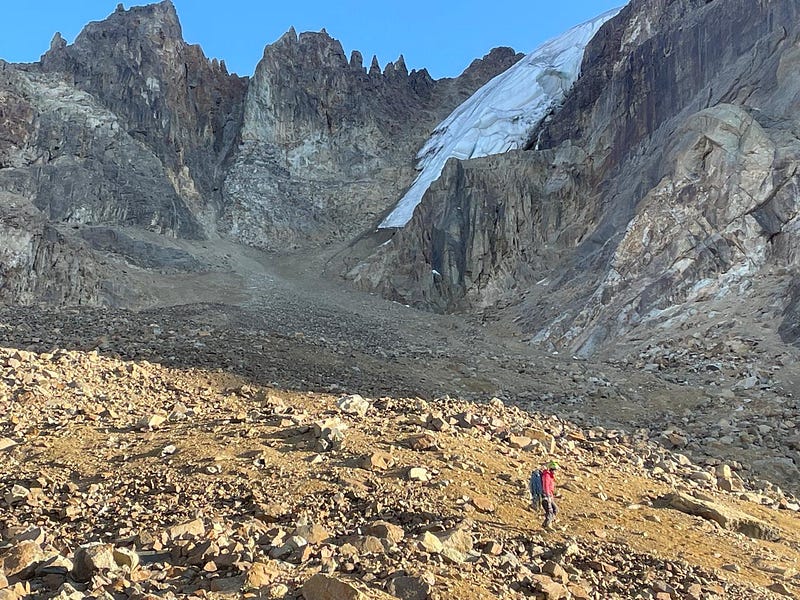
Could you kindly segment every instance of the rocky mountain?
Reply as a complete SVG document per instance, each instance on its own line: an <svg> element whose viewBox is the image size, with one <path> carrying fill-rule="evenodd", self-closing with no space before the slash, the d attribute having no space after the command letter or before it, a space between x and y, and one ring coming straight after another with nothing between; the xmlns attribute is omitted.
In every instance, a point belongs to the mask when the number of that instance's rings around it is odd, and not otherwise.
<svg viewBox="0 0 800 600"><path fill-rule="evenodd" d="M116 12L103 21L89 24L71 46L57 34L40 62L29 65L0 64L0 187L6 244L0 269L0 293L5 300L140 306L157 300L142 282L154 269L172 273L213 269L203 248L182 242L232 242L283 253L331 253L352 240L362 241L337 257L357 286L429 310L478 312L548 348L589 355L617 339L645 339L654 325L686 321L700 300L713 306L735 293L747 297L751 311L775 322L786 342L798 338L794 245L797 84L793 77L796 6L788 1L754 5L727 0L709 2L636 0L603 25L586 48L578 81L531 135L527 150L449 163L410 222L388 241L382 232L366 259L363 234L378 224L414 180L413 159L429 133L478 88L521 58L509 49L496 49L455 79L435 81L424 71L408 72L402 58L381 68L374 59L368 68L357 51L349 59L328 33L288 33L267 48L252 80L227 73L224 63L208 60L199 47L184 43L175 7L168 1Z"/></svg>
<svg viewBox="0 0 800 600"><path fill-rule="evenodd" d="M434 81L425 70L408 72L402 56L381 70L374 56L367 70L360 53L354 51L348 61L340 43L324 32L299 34L292 30L266 49L250 84L245 104L242 143L225 182L226 208L222 217L231 237L253 246L271 249L306 246L336 239L349 241L370 227L410 182L414 152L437 122L491 76L503 71L521 57L508 48L498 49L471 65L460 78Z"/></svg>
<svg viewBox="0 0 800 600"><path fill-rule="evenodd" d="M246 80L228 74L224 64L207 60L199 46L185 44L175 8L169 1L124 11L120 8L106 20L88 25L69 47L57 33L37 69L85 92L119 120L118 125L133 156L123 158L117 148L86 152L92 160L92 167L110 179L111 191L95 193L92 207L85 189L96 177L91 173L50 174L51 180L68 180L75 187L67 193L47 182L39 186L37 202L55 220L69 220L78 205L84 212L78 222L105 222L140 225L174 237L203 237L214 232L216 215L220 208L224 166L235 148L241 126ZM63 139L55 155L48 156L48 166L63 155L80 159L73 149L63 145L71 143L71 131L50 134L53 146ZM124 166L129 159L139 160L140 148L157 160L149 170L134 168L132 176ZM143 170L151 181L130 181ZM107 157L115 162L107 166L102 161ZM108 214L101 211L117 210L118 214ZM126 191L125 184L135 184ZM48 191L52 197L41 197Z"/></svg>
<svg viewBox="0 0 800 600"><path fill-rule="evenodd" d="M560 99L537 118L522 149L471 160L449 160L404 228L374 230L415 180L415 155L438 125L476 105L474 91L526 60L509 49L495 49L457 78L435 81L424 71L408 72L401 58L385 67L345 53L327 33L288 33L267 48L253 78L241 78L183 41L175 7L169 2L124 10L87 26L71 46L58 36L37 64L0 64L0 599L159 598L416 599L672 600L793 598L800 587L800 441L799 290L796 262L800 6L791 0L634 0L566 54L583 57L580 70L551 73L558 51L535 74L557 84ZM562 511L555 529L542 532L525 488L530 470L553 458L561 462L556 498Z"/></svg>
<svg viewBox="0 0 800 600"><path fill-rule="evenodd" d="M114 275L126 270L206 268L195 259L175 260L175 240L234 240L269 249L305 249L354 236L386 209L410 178L413 153L434 124L485 82L520 58L511 49L498 49L473 64L458 79L434 81L424 71L408 73L401 58L381 71L375 60L368 72L357 53L347 62L339 43L325 33L288 34L265 50L265 56L252 80L228 73L224 63L206 58L199 47L185 43L175 7L168 1L126 10L121 6L105 20L89 24L70 46L57 34L38 64L22 65L0 64L0 182L8 241L0 268L1 296L8 301L136 305L151 302L147 288Z"/></svg>
<svg viewBox="0 0 800 600"><path fill-rule="evenodd" d="M530 150L448 164L414 215L412 222L349 274L360 285L407 303L443 311L506 308L498 316L539 345L589 355L624 338L646 339L655 326L680 324L699 310L713 313L719 303L732 296L780 328L787 342L796 339L796 241L798 139L796 113L800 99L797 79L791 75L798 67L798 4L792 1L757 3L734 0L634 0L600 30L586 49L580 78L560 106L531 136Z"/></svg>

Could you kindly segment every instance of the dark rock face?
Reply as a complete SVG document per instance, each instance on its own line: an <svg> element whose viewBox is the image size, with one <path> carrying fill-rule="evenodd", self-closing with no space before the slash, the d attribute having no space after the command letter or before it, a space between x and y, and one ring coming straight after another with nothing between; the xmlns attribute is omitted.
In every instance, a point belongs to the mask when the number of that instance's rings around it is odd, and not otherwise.
<svg viewBox="0 0 800 600"><path fill-rule="evenodd" d="M0 92L4 97L4 127L12 133L0 143L0 152L5 168L0 169L0 188L27 198L52 221L74 224L97 223L140 226L169 236L198 237L203 233L198 221L172 185L161 161L143 145L130 137L117 116L98 104L95 98L70 86L54 76L21 70L6 66L0 70Z"/></svg>
<svg viewBox="0 0 800 600"><path fill-rule="evenodd" d="M238 141L247 80L227 73L224 63L207 60L200 47L185 44L174 5L167 0L158 4L116 12L103 21L89 24L80 34L73 45L67 47L58 35L41 61L41 70L59 74L76 87L89 93L120 119L120 126L127 135L144 145L161 163L162 176L197 222L175 231L177 235L201 235L214 229L214 221L219 208L224 167Z"/></svg>
<svg viewBox="0 0 800 600"><path fill-rule="evenodd" d="M425 71L408 73L402 57L381 70L374 59L368 72L359 52L346 59L339 43L323 32L297 35L292 31L267 49L253 81L227 73L224 63L208 60L199 47L185 43L175 7L169 0L125 11L121 6L105 20L88 24L71 46L57 33L38 64L13 66L0 61L0 193L15 200L3 208L9 224L24 206L25 218L5 230L10 239L2 286L3 299L28 302L44 298L57 303L108 303L139 296L136 290L104 289L100 282L110 276L104 256L136 269L157 269L162 272L199 270L203 266L166 239L206 240L225 236L260 247L283 250L302 249L355 236L379 217L413 176L413 156L429 129L480 85L521 58L508 49L500 49L472 64L461 79L433 81ZM16 239L26 231L23 222L31 227L32 238ZM22 281L25 269L36 271L29 282ZM165 236L162 244L149 234Z"/></svg>
<svg viewBox="0 0 800 600"><path fill-rule="evenodd" d="M2 301L27 303L136 305L143 294L123 274L129 267L180 270L199 268L196 262L171 250L168 243L149 245L122 232L120 228L149 231L170 238L202 239L215 233L224 165L237 142L247 81L227 74L223 65L206 60L199 48L184 44L172 3L166 3L116 12L105 21L90 24L71 47L57 34L39 65L0 65L0 208L3 252L0 258L0 297Z"/></svg>
<svg viewBox="0 0 800 600"><path fill-rule="evenodd" d="M636 0L605 26L587 48L581 76L562 107L544 123L535 137L537 150L450 164L407 226L372 261L358 266L351 274L359 284L403 300L441 310L513 305L513 321L536 341L582 353L594 352L606 341L700 299L724 297L757 284L760 274L774 268L795 268L798 145L794 115L800 102L800 83L788 74L799 67L800 7L794 2L753 3L742 0L690 1Z"/></svg>
<svg viewBox="0 0 800 600"><path fill-rule="evenodd" d="M232 236L248 244L274 249L352 238L371 225L392 203L413 177L413 157L430 130L473 91L522 57L509 49L495 50L482 61L476 61L459 79L434 81L425 70L408 72L402 56L381 71L374 57L369 70L365 70L361 55L355 52L348 61L340 44L325 32L296 34L293 29L267 48L248 90L242 134L243 143L225 183L226 205L225 221Z"/></svg>
<svg viewBox="0 0 800 600"><path fill-rule="evenodd" d="M73 304L96 303L109 300L112 294L103 288L102 270L85 249L82 244L63 235L22 198L5 193L0 193L0 238L4 241L0 250L0 301L29 303L35 300L59 304Z"/></svg>

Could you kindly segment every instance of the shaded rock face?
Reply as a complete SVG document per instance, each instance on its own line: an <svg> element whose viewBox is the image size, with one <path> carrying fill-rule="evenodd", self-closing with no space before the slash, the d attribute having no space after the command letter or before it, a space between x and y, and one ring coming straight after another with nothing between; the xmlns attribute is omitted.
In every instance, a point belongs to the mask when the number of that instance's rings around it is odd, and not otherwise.
<svg viewBox="0 0 800 600"><path fill-rule="evenodd" d="M381 71L375 59L367 70L359 53L346 57L340 44L325 32L296 34L292 29L275 43L267 47L249 88L245 105L241 147L225 184L226 208L224 221L234 237L248 244L277 250L356 236L379 217L413 178L413 158L422 141L437 122L479 86L521 58L509 49L499 49L472 65L460 79L433 81L426 71L408 72L402 57Z"/></svg>
<svg viewBox="0 0 800 600"><path fill-rule="evenodd" d="M183 270L200 268L194 260L157 244L148 245L121 231L144 230L170 238L202 239L215 234L224 165L238 139L246 80L227 74L223 65L205 59L199 47L184 44L173 4L165 3L116 12L104 21L88 25L71 47L57 34L41 62L33 65L10 65L0 61L0 214L3 251L0 260L0 298L6 302L70 304L136 304L141 294L123 273L129 267Z"/></svg>
<svg viewBox="0 0 800 600"><path fill-rule="evenodd" d="M216 215L219 208L224 167L237 143L241 122L246 80L227 73L224 63L207 60L199 46L185 44L174 5L169 0L153 5L117 11L101 22L89 24L70 47L57 35L40 64L41 71L60 74L68 83L91 94L99 103L118 117L121 130L157 158L160 164L160 178L169 185L196 222L183 224L172 232L181 236L201 236L214 230Z"/></svg>
<svg viewBox="0 0 800 600"><path fill-rule="evenodd" d="M0 300L27 303L37 300L59 304L70 304L99 303L110 300L113 293L102 284L103 270L80 243L65 236L52 226L23 198L0 192L0 237L3 241L0 251Z"/></svg>
<svg viewBox="0 0 800 600"><path fill-rule="evenodd" d="M198 237L203 233L198 221L171 184L160 159L129 135L119 117L101 106L94 97L67 84L56 77L6 66L0 69L0 93L4 98L4 126L12 134L0 142L0 154L4 167L0 169L0 188L27 198L52 221L74 224L97 223L140 226L169 236Z"/></svg>
<svg viewBox="0 0 800 600"><path fill-rule="evenodd" d="M425 71L408 73L402 58L381 70L375 60L368 70L357 52L346 60L340 44L323 32L298 36L292 32L268 48L251 87L248 79L229 74L223 63L205 58L200 48L184 42L175 6L170 1L124 10L121 6L107 19L87 25L71 46L57 33L49 49L35 65L11 65L0 61L0 195L14 200L1 206L9 236L0 294L7 301L103 304L147 295L132 289L107 289L113 270L105 263L121 261L116 267L174 272L202 270L205 266L173 244L177 240L213 240L223 237L270 249L303 249L355 235L378 218L413 175L413 155L430 128L478 87L521 57L509 49L499 49L469 66L462 78L434 82ZM29 282L23 280L24 269L33 269Z"/></svg>
<svg viewBox="0 0 800 600"><path fill-rule="evenodd" d="M679 311L693 301L719 298L757 288L760 276L774 268L796 270L797 165L800 154L795 116L800 100L800 83L789 74L800 68L800 7L794 2L751 3L743 0L689 1L644 0L631 2L587 47L582 74L563 106L540 127L531 145L537 149L448 165L441 179L430 190L411 223L374 257L349 273L359 285L417 305L448 310L514 305L509 315L536 342L590 355L609 339ZM786 337L797 329L785 325ZM797 310L787 307L787 320Z"/></svg>

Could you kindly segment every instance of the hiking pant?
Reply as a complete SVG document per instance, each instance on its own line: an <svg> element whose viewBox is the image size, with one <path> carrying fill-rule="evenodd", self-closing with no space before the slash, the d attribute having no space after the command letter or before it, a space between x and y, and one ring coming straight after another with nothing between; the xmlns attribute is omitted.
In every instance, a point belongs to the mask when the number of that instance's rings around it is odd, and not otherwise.
<svg viewBox="0 0 800 600"><path fill-rule="evenodd" d="M558 509L552 496L543 496L541 503L544 513L545 519L543 526L548 527L553 521L558 512Z"/></svg>

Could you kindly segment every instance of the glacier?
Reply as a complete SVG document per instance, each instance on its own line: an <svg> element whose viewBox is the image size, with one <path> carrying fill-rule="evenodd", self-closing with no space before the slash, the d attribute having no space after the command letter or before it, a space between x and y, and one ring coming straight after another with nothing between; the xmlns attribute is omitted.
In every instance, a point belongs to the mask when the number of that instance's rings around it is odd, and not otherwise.
<svg viewBox="0 0 800 600"><path fill-rule="evenodd" d="M507 152L519 148L527 142L531 133L553 106L561 102L578 77L585 48L603 24L621 11L621 7L606 12L593 19L572 28L560 36L546 42L507 70L488 82L451 113L449 117L437 126L427 142L416 156L418 176L394 209L378 226L383 229L404 227L410 220L414 210L431 184L439 177L448 159L453 158L463 160Z"/></svg>

